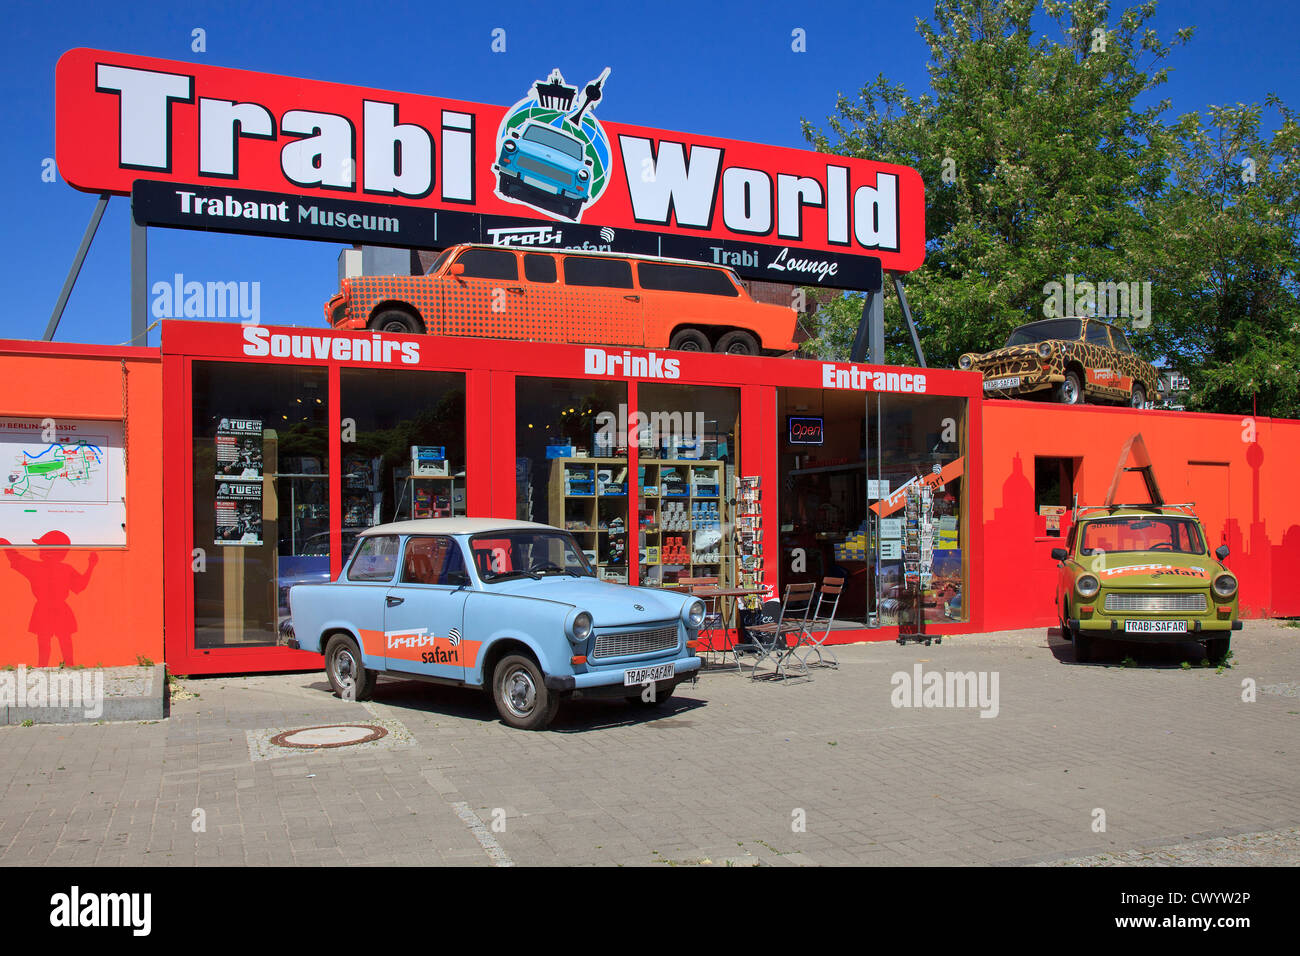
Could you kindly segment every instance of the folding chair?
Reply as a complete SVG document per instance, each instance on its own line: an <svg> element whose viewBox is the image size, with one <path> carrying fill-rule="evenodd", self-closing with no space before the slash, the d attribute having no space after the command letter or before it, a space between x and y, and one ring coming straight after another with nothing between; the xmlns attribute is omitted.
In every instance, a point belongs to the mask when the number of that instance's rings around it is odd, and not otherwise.
<svg viewBox="0 0 1300 956"><path fill-rule="evenodd" d="M796 646L796 654L801 646L807 648L800 659L806 666L811 655L815 653L818 657L818 665L838 667L838 660L832 649L825 644L833 625L845 578L825 577L823 581L815 609L807 620ZM822 656L822 650L832 659L829 663ZM829 614L825 610L829 602Z"/></svg>
<svg viewBox="0 0 1300 956"><path fill-rule="evenodd" d="M776 668L774 677L784 678L786 665L793 652L788 639L793 634L797 638L802 632L813 604L813 597L816 587L813 583L787 585L778 617L775 622L746 627L747 643L733 645L732 649L736 659L738 669L743 673L739 657L741 652L756 655L751 679L756 679L759 665L768 658L773 658ZM795 657L803 673L807 675L807 667L801 659Z"/></svg>

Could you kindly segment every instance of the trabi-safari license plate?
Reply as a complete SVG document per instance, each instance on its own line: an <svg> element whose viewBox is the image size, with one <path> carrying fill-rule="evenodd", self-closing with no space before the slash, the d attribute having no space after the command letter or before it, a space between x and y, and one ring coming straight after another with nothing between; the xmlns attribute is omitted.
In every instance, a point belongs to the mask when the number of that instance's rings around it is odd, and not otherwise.
<svg viewBox="0 0 1300 956"><path fill-rule="evenodd" d="M1013 376L986 380L983 386L985 390L1001 390L1019 388L1021 380L1019 376Z"/></svg>
<svg viewBox="0 0 1300 956"><path fill-rule="evenodd" d="M1125 620L1125 631L1129 633L1187 633L1187 622L1182 620Z"/></svg>
<svg viewBox="0 0 1300 956"><path fill-rule="evenodd" d="M629 669L625 671L624 686L639 686L655 681L670 679L675 675L675 661L649 667Z"/></svg>

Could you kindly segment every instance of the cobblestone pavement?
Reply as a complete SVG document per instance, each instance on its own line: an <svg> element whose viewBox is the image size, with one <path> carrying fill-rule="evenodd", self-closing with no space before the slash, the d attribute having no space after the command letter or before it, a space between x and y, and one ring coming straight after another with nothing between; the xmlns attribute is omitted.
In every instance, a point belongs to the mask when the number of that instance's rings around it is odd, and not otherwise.
<svg viewBox="0 0 1300 956"><path fill-rule="evenodd" d="M1254 621L1235 636L1232 668L1201 667L1199 646L1110 647L1097 665L1075 665L1068 644L1047 629L948 638L942 645L876 643L837 648L842 667L781 684L750 681L727 669L710 670L654 713L601 702L571 702L548 733L522 733L501 725L487 697L477 692L385 679L370 703L334 699L320 673L184 680L191 698L173 700L171 718L158 722L0 728L0 864L226 864L692 864L737 865L935 864L1296 863L1300 820L1300 629ZM895 707L894 674L911 675L983 671L995 708ZM383 727L389 733L367 744L321 751L286 751L269 741L282 730L347 722Z"/></svg>

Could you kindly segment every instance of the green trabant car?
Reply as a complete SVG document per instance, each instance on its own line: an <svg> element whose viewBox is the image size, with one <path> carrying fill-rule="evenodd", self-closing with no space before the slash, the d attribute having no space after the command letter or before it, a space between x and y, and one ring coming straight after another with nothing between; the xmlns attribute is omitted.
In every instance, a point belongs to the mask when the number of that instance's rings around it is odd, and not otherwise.
<svg viewBox="0 0 1300 956"><path fill-rule="evenodd" d="M1065 317L1032 322L1014 330L1002 348L983 354L967 353L959 357L960 369L982 371L984 394L989 398L1050 397L1061 404L1074 405L1090 401L1143 408L1157 396L1158 376L1154 367L1134 352L1122 329L1096 317Z"/></svg>
<svg viewBox="0 0 1300 956"><path fill-rule="evenodd" d="M1228 655L1232 630L1238 630L1238 578L1221 563L1229 554L1225 545L1210 554L1200 521L1184 506L1122 506L1079 509L1065 548L1054 548L1050 556L1059 562L1056 602L1063 634L1072 640L1077 663L1091 661L1094 642L1100 638L1145 642L1201 641L1210 660L1220 661Z"/></svg>

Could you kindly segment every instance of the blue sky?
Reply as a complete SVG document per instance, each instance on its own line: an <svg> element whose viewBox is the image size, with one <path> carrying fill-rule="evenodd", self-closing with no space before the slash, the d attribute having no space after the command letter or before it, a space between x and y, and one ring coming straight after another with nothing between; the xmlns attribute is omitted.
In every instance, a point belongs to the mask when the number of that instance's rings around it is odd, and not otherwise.
<svg viewBox="0 0 1300 956"><path fill-rule="evenodd" d="M929 17L934 5L925 2L733 3L532 4L499 2L462 4L222 3L150 3L8 3L0 63L0 93L10 105L0 164L4 211L0 250L11 303L0 323L0 338L40 338L95 202L93 195L41 179L42 160L54 154L54 66L63 51L82 46L488 103L511 104L555 65L573 82L585 81L607 65L613 68L600 108L601 119L801 148L800 117L821 121L832 111L837 92L852 93L879 72L919 95L927 87L926 50L914 28L916 16ZM1178 26L1197 26L1196 37L1172 57L1173 75L1163 91L1176 115L1215 104L1260 102L1274 91L1291 107L1300 107L1300 79L1294 54L1300 6L1279 0L1227 3L1167 0L1159 6L1155 27L1167 38ZM149 283L183 273L187 280L260 281L262 323L323 325L321 305L336 289L338 244L150 229ZM117 344L129 338L129 198L113 198L55 338L61 341ZM191 30L206 30L207 52L191 53ZM506 30L506 53L491 52L492 30ZM807 52L791 51L793 29L805 30Z"/></svg>

